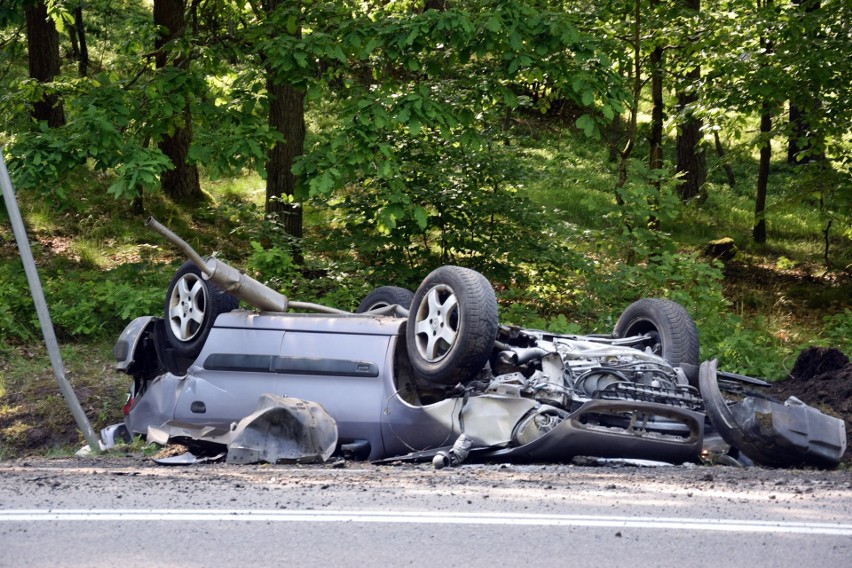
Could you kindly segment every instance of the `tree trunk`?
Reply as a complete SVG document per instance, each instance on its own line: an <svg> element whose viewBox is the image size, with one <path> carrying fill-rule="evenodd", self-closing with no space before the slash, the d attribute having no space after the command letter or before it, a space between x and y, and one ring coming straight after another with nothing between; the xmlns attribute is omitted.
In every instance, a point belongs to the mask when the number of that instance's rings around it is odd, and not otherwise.
<svg viewBox="0 0 852 568"><path fill-rule="evenodd" d="M814 119L821 104L819 93L819 86L806 83L799 88L793 90L789 106L789 129L787 155L787 164L794 165L824 159L824 152L820 151L815 152L812 150L820 144L814 133L815 129ZM807 18L809 14L819 9L821 5L820 0L793 0L800 18ZM805 37L803 45L797 46L801 49L808 49L808 44L814 44L819 39L815 37ZM803 159L800 154L808 150L812 151Z"/></svg>
<svg viewBox="0 0 852 568"><path fill-rule="evenodd" d="M284 142L277 143L268 151L266 164L267 176L265 207L266 213L276 215L283 224L287 233L298 238L302 237L303 214L301 204L293 200L301 180L292 173L292 167L295 159L304 154L304 143L306 131L305 120L305 95L303 91L281 81L272 68L268 66L266 84L269 101L269 110L268 123L271 129L284 135ZM267 0L264 5L268 17L280 6L284 4L284 0ZM295 33L297 37L301 36L300 27Z"/></svg>
<svg viewBox="0 0 852 568"><path fill-rule="evenodd" d="M74 12L75 16L75 23L74 30L70 33L78 39L78 73L80 77L86 77L88 73L89 58L84 24L83 23L83 12L82 7L77 7Z"/></svg>
<svg viewBox="0 0 852 568"><path fill-rule="evenodd" d="M766 229L765 210L771 155L771 112L769 103L763 102L761 112L760 135L763 142L761 146L755 205L755 223L753 229L753 240L757 243L766 243Z"/></svg>
<svg viewBox="0 0 852 568"><path fill-rule="evenodd" d="M664 114L663 91L663 49L658 46L652 51L650 59L651 87L652 109L649 143L649 153L648 164L649 170L658 170L663 168L662 143ZM659 229L659 219L652 214L648 220L648 227L655 230ZM661 185L658 176L655 175L653 184L659 192ZM650 4L652 11L659 5L659 0L651 0ZM651 203L651 210L655 212L658 208L658 200L654 199L655 203Z"/></svg>
<svg viewBox="0 0 852 568"><path fill-rule="evenodd" d="M448 2L447 0L425 0L423 8L424 11L431 9L439 11L446 11Z"/></svg>
<svg viewBox="0 0 852 568"><path fill-rule="evenodd" d="M686 87L682 88L677 95L679 114L682 118L676 142L676 171L682 175L682 180L677 189L680 198L685 201L694 198L700 194L706 181L706 157L701 146L702 137L701 133L702 121L694 117L688 108L699 100L696 90L692 87L701 77L700 67L695 67L686 74ZM683 5L689 10L700 11L700 0L683 0Z"/></svg>
<svg viewBox="0 0 852 568"><path fill-rule="evenodd" d="M719 135L718 131L714 131L714 140L716 151L727 177L728 184L732 189L735 185L736 181L733 170L726 158L726 154Z"/></svg>
<svg viewBox="0 0 852 568"><path fill-rule="evenodd" d="M621 114L615 114L612 121L609 126L607 133L609 149L608 150L608 162L615 162L618 160L619 152L619 146L623 131L623 122Z"/></svg>
<svg viewBox="0 0 852 568"><path fill-rule="evenodd" d="M289 85L276 84L270 74L266 84L269 98L269 116L268 121L270 128L284 134L285 141L274 145L267 154L266 213L277 215L282 222L287 233L299 239L302 235L302 204L291 201L296 192L299 181L291 171L295 158L304 154L304 142L306 130L304 115L304 92Z"/></svg>
<svg viewBox="0 0 852 568"><path fill-rule="evenodd" d="M38 2L25 8L27 29L29 73L30 77L42 83L51 82L60 70L59 36L53 21L48 18L47 9L45 2ZM41 100L34 103L31 115L37 121L45 121L51 129L65 124L64 108L61 100L56 93L45 93Z"/></svg>
<svg viewBox="0 0 852 568"><path fill-rule="evenodd" d="M804 149L799 147L798 142L800 138L804 138L807 132L799 106L791 100L789 107L789 126L790 130L788 139L787 158L787 164L794 165L798 164L797 155Z"/></svg>
<svg viewBox="0 0 852 568"><path fill-rule="evenodd" d="M158 144L159 148L170 160L175 167L163 173L161 180L162 189L167 196L175 200L193 200L203 197L200 186L197 168L194 164L188 163L187 159L192 139L192 119L189 101L186 97L184 107L179 110L180 117L176 119L172 134L165 134ZM184 33L186 24L185 15L185 0L154 0L154 23L162 30L156 41L156 67L161 69L169 65L169 57L172 53L169 44L173 40L181 37ZM187 63L187 59L177 52L171 64L176 67L184 67Z"/></svg>
<svg viewBox="0 0 852 568"><path fill-rule="evenodd" d="M772 128L771 109L771 102L765 99L761 105L760 120L760 143L761 141L757 186L756 190L754 224L753 229L753 240L757 243L766 243L766 228L765 211L771 156L771 132ZM771 40L765 37L759 37L759 43L764 49L765 57L772 53L773 48ZM773 0L763 0L763 7L770 5ZM764 59L760 66L766 66ZM761 7L761 0L758 0L758 6Z"/></svg>
<svg viewBox="0 0 852 568"><path fill-rule="evenodd" d="M637 134L638 113L642 87L641 72L641 0L635 0L634 5L632 40L633 59L632 64L632 96L626 133L626 141L623 147L619 152L619 160L615 194L616 203L621 207L625 203L620 191L626 186L628 175L628 164L634 148ZM631 227L627 228L632 231Z"/></svg>
<svg viewBox="0 0 852 568"><path fill-rule="evenodd" d="M652 110L649 143L649 157L648 164L650 170L661 169L663 165L662 150L663 123L664 117L662 62L663 52L662 48L658 47L652 51L650 61ZM658 0L652 0L651 7L657 6ZM657 185L659 189L659 181Z"/></svg>

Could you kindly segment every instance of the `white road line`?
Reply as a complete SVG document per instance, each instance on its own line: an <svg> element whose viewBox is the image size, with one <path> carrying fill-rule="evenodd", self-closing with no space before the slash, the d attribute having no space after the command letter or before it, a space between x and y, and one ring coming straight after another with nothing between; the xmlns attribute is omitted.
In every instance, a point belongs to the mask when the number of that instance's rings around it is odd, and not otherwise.
<svg viewBox="0 0 852 568"><path fill-rule="evenodd" d="M423 524L576 527L631 528L755 533L816 534L825 535L852 536L852 524L772 521L756 521L732 519L709 519L660 517L511 514L491 513L439 513L435 512L325 511L252 510L188 510L166 509L88 510L69 509L65 510L0 510L0 522L38 522L42 521L65 522L73 521L94 522L198 521L233 522L289 522Z"/></svg>

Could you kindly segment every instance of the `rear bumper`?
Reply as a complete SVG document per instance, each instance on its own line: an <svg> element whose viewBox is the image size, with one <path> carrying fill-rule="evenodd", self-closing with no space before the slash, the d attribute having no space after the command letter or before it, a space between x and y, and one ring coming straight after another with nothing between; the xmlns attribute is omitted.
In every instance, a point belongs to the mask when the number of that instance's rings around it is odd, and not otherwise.
<svg viewBox="0 0 852 568"><path fill-rule="evenodd" d="M717 383L716 360L702 363L699 372L699 384L707 415L719 434L727 443L736 448L757 464L772 467L793 467L805 465L832 467L837 466L847 448L845 426L842 420L826 415L794 398L789 399L783 404L762 398L746 397L739 402L728 404L723 399Z"/></svg>

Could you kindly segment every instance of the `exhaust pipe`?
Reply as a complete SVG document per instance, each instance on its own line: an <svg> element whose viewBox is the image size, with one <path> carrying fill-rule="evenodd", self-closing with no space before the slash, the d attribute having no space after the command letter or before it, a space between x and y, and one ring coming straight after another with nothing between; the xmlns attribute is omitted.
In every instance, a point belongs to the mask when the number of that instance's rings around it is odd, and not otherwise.
<svg viewBox="0 0 852 568"><path fill-rule="evenodd" d="M215 284L227 293L239 298L264 311L286 312L289 308L304 309L326 313L336 313L345 314L349 312L316 304L303 302L289 302L286 296L266 286L227 264L213 257L203 258L186 242L150 216L145 222L145 225L161 235L181 250L200 270L203 278Z"/></svg>
<svg viewBox="0 0 852 568"><path fill-rule="evenodd" d="M524 364L536 358L542 357L548 354L546 350L537 347L529 348L521 348L506 346L508 349L501 350L498 356L501 362L515 366Z"/></svg>

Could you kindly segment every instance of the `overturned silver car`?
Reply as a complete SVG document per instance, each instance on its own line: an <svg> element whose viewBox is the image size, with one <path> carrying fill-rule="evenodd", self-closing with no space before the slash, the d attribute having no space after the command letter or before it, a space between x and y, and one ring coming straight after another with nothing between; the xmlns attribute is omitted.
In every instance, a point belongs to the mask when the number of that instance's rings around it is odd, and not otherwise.
<svg viewBox="0 0 852 568"><path fill-rule="evenodd" d="M258 413L259 400L310 401L327 412L334 435L319 425L324 446L306 451L311 456L336 454L368 460L432 460L439 466L463 460L565 462L577 456L650 459L673 463L710 461L744 465L833 467L838 464L847 446L844 423L792 398L782 403L757 394L764 381L717 370L715 361L699 363L698 335L693 320L682 306L665 299L641 299L626 308L611 335L565 335L498 324L497 302L491 284L477 271L447 265L430 273L414 293L391 285L373 290L354 314L318 305L293 302L214 258L204 259L162 225L150 218L148 224L182 249L191 259L178 270L168 288L163 317L143 316L128 324L114 348L118 370L133 377L124 423L128 433L162 441L172 438L207 439L228 444L241 421ZM300 461L300 455L240 449L241 461ZM287 436L288 429L254 426L266 436ZM238 297L258 309L238 309Z"/></svg>

